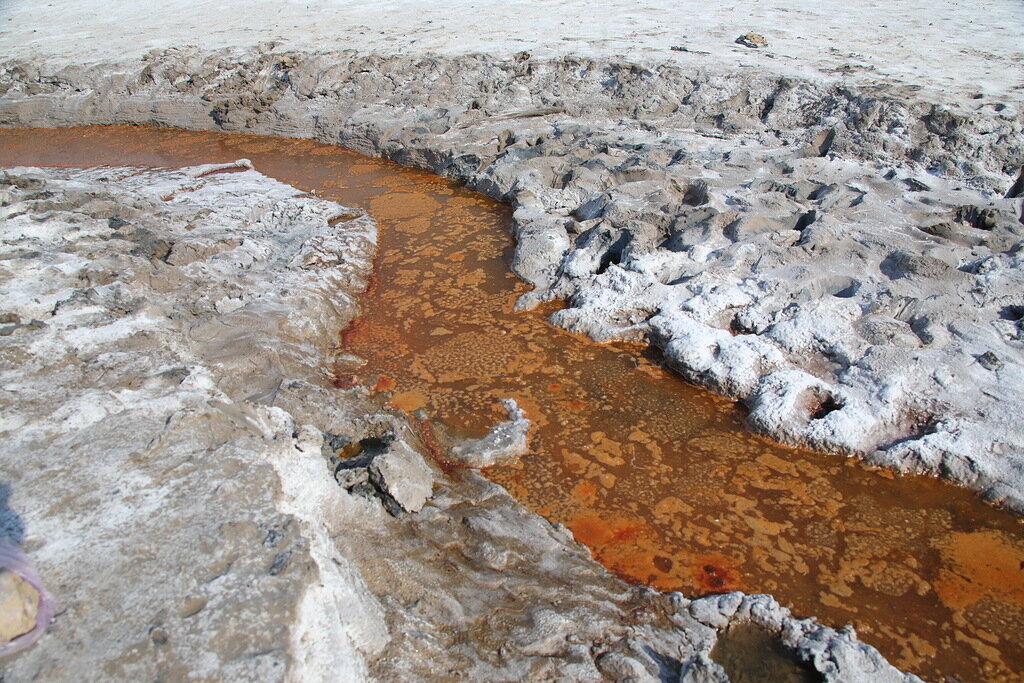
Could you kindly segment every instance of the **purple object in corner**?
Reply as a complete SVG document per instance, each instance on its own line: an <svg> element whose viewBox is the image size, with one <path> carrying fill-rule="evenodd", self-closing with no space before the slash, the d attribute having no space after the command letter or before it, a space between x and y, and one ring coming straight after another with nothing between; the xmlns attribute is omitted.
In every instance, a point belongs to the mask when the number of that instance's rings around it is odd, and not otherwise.
<svg viewBox="0 0 1024 683"><path fill-rule="evenodd" d="M49 626L54 614L54 600L44 587L29 558L21 551L19 547L6 538L0 538L0 570L9 570L17 574L36 589L39 594L39 603L36 618L36 625L32 630L4 643L0 643L0 657L18 652L30 646L40 638Z"/></svg>

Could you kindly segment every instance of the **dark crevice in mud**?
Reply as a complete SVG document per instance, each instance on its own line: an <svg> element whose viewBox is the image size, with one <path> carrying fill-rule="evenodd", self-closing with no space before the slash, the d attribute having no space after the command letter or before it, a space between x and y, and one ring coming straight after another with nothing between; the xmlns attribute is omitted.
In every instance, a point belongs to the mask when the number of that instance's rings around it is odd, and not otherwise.
<svg viewBox="0 0 1024 683"><path fill-rule="evenodd" d="M594 274L602 274L612 265L617 265L622 262L623 252L629 241L629 235L623 232L617 236L611 244L601 253L598 266Z"/></svg>
<svg viewBox="0 0 1024 683"><path fill-rule="evenodd" d="M1007 191L1005 197L1010 199L1017 198L1024 196L1024 166L1022 166L1018 174L1016 179Z"/></svg>
<svg viewBox="0 0 1024 683"><path fill-rule="evenodd" d="M940 420L930 411L925 409L907 410L907 412L897 427L897 435L892 440L885 442L880 446L879 451L885 451L901 445L916 441L938 432L940 425Z"/></svg>
<svg viewBox="0 0 1024 683"><path fill-rule="evenodd" d="M822 157L826 156L831 150L835 142L836 137L836 133L835 129L831 129L817 135L812 144L817 156Z"/></svg>
<svg viewBox="0 0 1024 683"><path fill-rule="evenodd" d="M1024 304L1018 304L1016 305L1009 305L1002 308L999 314L1001 319L1012 321L1020 321L1024 320Z"/></svg>
<svg viewBox="0 0 1024 683"><path fill-rule="evenodd" d="M811 420L819 420L824 418L833 412L842 408L843 404L830 394L817 400L810 407L809 411Z"/></svg>
<svg viewBox="0 0 1024 683"><path fill-rule="evenodd" d="M688 185L682 200L684 204L696 207L707 203L709 199L709 189L707 183L703 181L697 180Z"/></svg>
<svg viewBox="0 0 1024 683"><path fill-rule="evenodd" d="M817 219L817 210L811 210L800 215L794 227L794 230L801 232L813 224Z"/></svg>
<svg viewBox="0 0 1024 683"><path fill-rule="evenodd" d="M957 208L954 214L954 220L974 228L988 231L996 227L997 221L997 211L993 208L983 208L975 206L962 206Z"/></svg>

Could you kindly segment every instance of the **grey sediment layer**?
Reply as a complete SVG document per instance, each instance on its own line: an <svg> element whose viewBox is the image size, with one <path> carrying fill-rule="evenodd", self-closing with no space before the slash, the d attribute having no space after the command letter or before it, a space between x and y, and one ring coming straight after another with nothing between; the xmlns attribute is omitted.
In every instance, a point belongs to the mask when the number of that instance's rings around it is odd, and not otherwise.
<svg viewBox="0 0 1024 683"><path fill-rule="evenodd" d="M1021 305L1021 201L1012 190L1024 153L1020 112L964 112L903 100L897 92L857 93L834 85L573 59L416 58L179 49L120 64L53 67L12 60L0 64L0 124L14 126L138 123L316 138L455 177L516 207L516 272L538 288L521 305L557 296L571 302L553 321L600 339L650 340L681 375L748 403L753 427L781 439L948 477L1021 510ZM336 669L388 678L458 670L480 678L680 676L685 680L715 680L721 674L707 658L718 631L742 620L763 624L831 680L896 680L904 677L851 635L792 618L769 597L734 594L692 601L625 585L596 565L568 533L526 512L499 488L472 474L453 482L435 469L433 495L415 515L385 513L388 485L376 469L346 492L330 478L320 452L328 445L386 438L387 455L417 453L416 437L400 419L372 412L356 389L342 402L317 373L319 354L356 308L312 297L304 314L324 325L297 323L285 353L250 353L252 336L230 337L230 316L249 316L238 330L295 308L269 295L252 309L225 284L224 303L210 300L187 325L192 342L144 363L123 348L156 400L168 383L189 384L139 416L112 410L74 438L119 454L140 470L137 478L77 468L74 476L114 477L136 486L169 472L156 491L178 492L198 457L232 470L216 477L201 469L219 508L196 520L182 518L188 500L167 502L171 531L129 527L164 544L139 560L132 535L105 557L124 569L124 581L104 588L104 607L134 595L140 565L158 580L202 560L193 589L222 579L266 586L259 616L229 589L208 622L192 621L198 603L163 609L159 592L132 606L138 616L105 652L80 645L77 660L48 638L7 666L13 681L44 672L69 678L76 660L128 675L232 670L247 676L310 676ZM180 265L156 253L163 226L127 245L125 257L181 269L233 248L229 234L198 245ZM16 476L14 504L57 537L60 518L26 504L51 482ZM372 249L365 244L328 263L356 273L339 291L355 296ZM140 315L111 288L69 307L105 307L109 320ZM65 635L89 644L100 609L64 615ZM21 452L44 468L75 443L40 447L25 433ZM78 403L115 363L97 355L92 377L67 385ZM36 180L54 191L64 177L8 178L13 200ZM134 456L130 436L153 433L175 432ZM44 575L62 564L58 542L36 559ZM108 378L112 391L132 391L127 364ZM67 591L100 569L82 561L67 579ZM179 552L196 541L198 528L217 552ZM42 415L72 398L51 395L36 406ZM63 382L60 362L39 368L49 381ZM69 496L100 485L66 478ZM237 631L237 619L252 620L259 638ZM145 201L110 198L144 215ZM81 510L81 520L97 520L102 504ZM26 326L11 331L11 341L40 329Z"/></svg>

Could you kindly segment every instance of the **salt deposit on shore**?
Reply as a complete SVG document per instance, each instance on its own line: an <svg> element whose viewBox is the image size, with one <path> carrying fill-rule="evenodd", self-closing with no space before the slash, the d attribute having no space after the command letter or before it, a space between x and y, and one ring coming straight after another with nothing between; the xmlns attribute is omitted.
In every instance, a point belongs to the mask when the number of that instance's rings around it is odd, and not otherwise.
<svg viewBox="0 0 1024 683"><path fill-rule="evenodd" d="M318 138L455 177L516 207L516 273L537 287L520 305L560 296L571 304L552 321L598 339L650 340L683 376L748 403L751 426L778 438L947 477L1019 510L1024 509L1024 321L1024 112L1024 8L1005 0L983 4L760 3L751 15L672 2L671 9L601 6L604 14L572 4L394 4L391 12L353 3L258 3L234 21L215 3L50 3L7 2L0 17L0 124L16 126L128 122ZM231 450L264 497L238 497L242 517L279 520L303 563L303 590L282 592L267 625L299 613L298 626L269 635L275 656L238 664L240 675L274 677L285 666L311 677L335 665L384 676L427 673L410 667L426 651L396 651L395 634L410 625L410 609L366 588L367 547L401 554L414 544L444 541L436 524L470 505L500 555L511 542L498 529L561 558L543 579L529 572L500 580L537 588L536 606L557 594L562 576L587 575L580 609L527 608L521 622L480 622L463 657L437 652L434 663L491 676L539 675L539 657L554 675L582 678L658 673L651 646L698 679L716 629L749 617L770 627L838 680L898 678L871 650L831 631L794 623L770 601L738 595L690 602L627 589L597 569L577 546L480 479L446 485L414 520L396 521L360 498L367 539L339 554L331 540L352 517L317 526L329 493L303 472L329 432L357 440L374 431L356 398L329 416L313 353L355 310L306 306L276 375L296 382L290 407L252 406L245 400L266 391L265 374L215 370L229 340L192 334L196 344L182 348L158 308L178 306L153 290L134 308L118 297L139 283L108 280L109 300L76 300L43 329L25 327L77 285L60 280L102 258L151 261L155 253L106 253L90 240L117 228L96 224L71 240L80 254L61 252L39 226L72 225L50 215L41 221L8 215L10 248L50 254L54 263L35 255L11 272L4 286L57 288L24 293L10 337L13 358L27 358L29 333L51 340L40 373L65 390L30 403L12 387L29 380L19 362L7 365L5 431L21 430L22 453L42 469L81 440L120 454L130 427L105 418L120 413L117 392L138 392L193 421L206 416L242 441ZM40 546L40 572L54 571L63 552L95 552L67 530L106 520L128 559L150 531L139 518L91 502L75 523L69 509L48 509L27 479L5 474ZM135 386L119 374L63 377L62 361L104 339L145 367L153 385ZM151 457L128 484L141 503L186 515L189 508L175 478L154 489L151 470L166 458L212 457L221 440ZM111 182L95 176L20 172L7 180L10 203L31 202L35 186L56 194L54 212L72 211L84 185ZM483 603L451 585L422 617L427 632L471 617ZM289 189L258 186L289 208L266 208L269 219L324 227L324 205L297 200ZM226 666L190 658L133 661L130 648L114 657L125 673L194 673ZM60 672L53 636L9 665L13 679ZM231 235L200 243L177 268L202 289L230 274L189 264L211 259ZM147 190L120 171L107 202L142 216L164 177ZM113 476L109 460L60 477L69 505ZM286 305L270 296L236 300L225 294L207 302L211 318L247 315L249 304ZM436 566L414 562L384 575L409 587L434 584ZM358 271L340 290L355 297L370 250L328 244ZM138 250L159 250L164 231L185 227L169 219L136 238ZM28 408L66 420L40 423L52 445L32 441ZM504 564L492 553L463 567L505 577ZM650 621L624 629L621 613L640 600ZM519 650L490 662L487 645L498 633ZM766 35L769 47L752 49L733 42L749 29ZM152 622L138 638L159 645L166 624ZM175 525L216 525L216 518L171 517ZM94 590L116 595L123 584L99 582ZM270 533L253 521L235 535ZM398 443L406 427L385 421ZM163 567L164 548L146 566ZM120 383L101 397L100 381ZM88 576L67 579L87 591Z"/></svg>

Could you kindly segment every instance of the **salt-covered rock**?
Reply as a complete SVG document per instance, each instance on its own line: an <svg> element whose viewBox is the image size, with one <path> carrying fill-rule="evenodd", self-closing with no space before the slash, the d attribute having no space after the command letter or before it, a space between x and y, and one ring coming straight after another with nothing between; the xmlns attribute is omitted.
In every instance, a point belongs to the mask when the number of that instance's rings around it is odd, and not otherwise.
<svg viewBox="0 0 1024 683"><path fill-rule="evenodd" d="M419 512L425 502L431 496L433 487L433 475L420 454L415 451L402 441L392 442L386 451L374 457L368 467L370 480L407 512Z"/></svg>
<svg viewBox="0 0 1024 683"><path fill-rule="evenodd" d="M514 399L509 398L500 400L510 419L496 425L483 438L463 441L451 449L452 456L459 462L472 468L482 468L513 461L528 451L528 437L530 421Z"/></svg>

